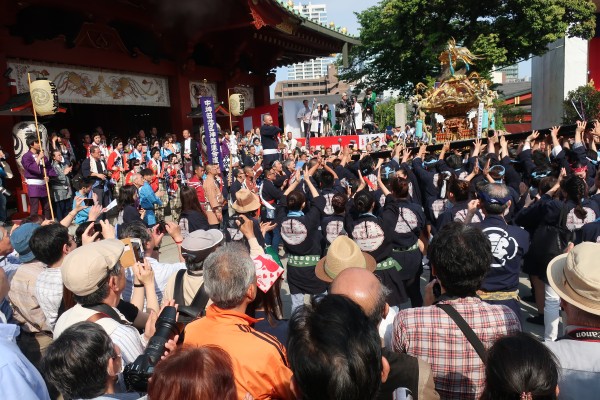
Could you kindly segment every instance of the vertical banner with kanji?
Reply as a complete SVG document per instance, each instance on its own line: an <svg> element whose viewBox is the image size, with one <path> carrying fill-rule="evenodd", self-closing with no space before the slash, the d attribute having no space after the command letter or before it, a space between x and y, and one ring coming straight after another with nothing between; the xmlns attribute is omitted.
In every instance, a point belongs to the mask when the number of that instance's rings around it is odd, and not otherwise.
<svg viewBox="0 0 600 400"><path fill-rule="evenodd" d="M219 137L217 129L215 109L212 97L200 97L201 106L204 123L204 138L207 150L207 154L208 162L212 164L219 164L220 169L223 169L223 165L219 141Z"/></svg>

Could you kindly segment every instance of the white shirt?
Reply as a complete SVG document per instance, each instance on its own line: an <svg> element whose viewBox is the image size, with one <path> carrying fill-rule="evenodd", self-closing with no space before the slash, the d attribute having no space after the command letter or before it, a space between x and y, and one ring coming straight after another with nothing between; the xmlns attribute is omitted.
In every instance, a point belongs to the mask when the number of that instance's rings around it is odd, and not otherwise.
<svg viewBox="0 0 600 400"><path fill-rule="evenodd" d="M297 119L299 119L303 121L305 123L309 123L311 118L311 112L310 108L306 107L301 109L300 109L297 115Z"/></svg>
<svg viewBox="0 0 600 400"><path fill-rule="evenodd" d="M191 154L191 138L188 138L184 140L184 154Z"/></svg>
<svg viewBox="0 0 600 400"><path fill-rule="evenodd" d="M53 330L58 316L58 312L63 296L63 284L61 272L61 268L50 268L46 267L42 273L38 277L35 287L35 291L38 302L46 318L48 324Z"/></svg>
<svg viewBox="0 0 600 400"><path fill-rule="evenodd" d="M146 257L150 263L151 267L154 272L155 285L155 289L159 304L163 303L162 302L163 295L169 279L172 275L181 269L185 269L186 267L184 262L170 264L162 263L155 259L150 257ZM127 268L125 272L127 282L124 290L122 294L122 298L127 301L130 301L133 291L133 272L131 268Z"/></svg>
<svg viewBox="0 0 600 400"><path fill-rule="evenodd" d="M124 365L131 363L140 355L142 354L147 344L145 338L131 325L121 324L111 318L101 318L95 322L105 330L113 342L118 345L121 350ZM54 330L54 340L65 330L76 323L85 321L93 315L97 313L97 311L85 308L78 304L63 313L56 323ZM123 321L127 319L115 308L113 308Z"/></svg>

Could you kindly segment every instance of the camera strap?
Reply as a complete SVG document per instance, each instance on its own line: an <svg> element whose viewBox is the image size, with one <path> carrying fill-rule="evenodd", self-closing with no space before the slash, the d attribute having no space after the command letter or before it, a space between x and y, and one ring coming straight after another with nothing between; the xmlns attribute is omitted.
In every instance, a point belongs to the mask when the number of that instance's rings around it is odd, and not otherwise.
<svg viewBox="0 0 600 400"><path fill-rule="evenodd" d="M460 329L466 338L475 350L484 364L486 363L486 352L485 348L483 344L477 335L456 309L450 304L434 304L438 307L444 311L456 324Z"/></svg>
<svg viewBox="0 0 600 400"><path fill-rule="evenodd" d="M95 322L103 318L110 318L122 324L126 324L125 323L114 309L108 305L103 303L98 304L83 306L85 308L91 310L97 311L97 313L91 316L86 320L89 322Z"/></svg>
<svg viewBox="0 0 600 400"><path fill-rule="evenodd" d="M181 307L185 307L194 311L194 313L198 311L195 316L203 314L209 299L209 297L206 291L204 283L203 283L190 304L186 306L184 299L183 290L183 282L184 276L187 271L184 269L180 269L177 273L175 280L174 293L174 298L176 303Z"/></svg>

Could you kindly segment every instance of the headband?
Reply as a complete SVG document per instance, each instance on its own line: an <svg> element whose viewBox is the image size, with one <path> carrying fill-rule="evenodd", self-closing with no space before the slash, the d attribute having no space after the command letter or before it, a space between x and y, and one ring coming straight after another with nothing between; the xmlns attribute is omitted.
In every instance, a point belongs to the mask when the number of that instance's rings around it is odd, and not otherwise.
<svg viewBox="0 0 600 400"><path fill-rule="evenodd" d="M479 198L483 200L486 203L491 204L495 204L504 205L510 200L510 196L507 196L503 198L497 199L499 198L493 198L491 197L487 194L479 190L478 194Z"/></svg>

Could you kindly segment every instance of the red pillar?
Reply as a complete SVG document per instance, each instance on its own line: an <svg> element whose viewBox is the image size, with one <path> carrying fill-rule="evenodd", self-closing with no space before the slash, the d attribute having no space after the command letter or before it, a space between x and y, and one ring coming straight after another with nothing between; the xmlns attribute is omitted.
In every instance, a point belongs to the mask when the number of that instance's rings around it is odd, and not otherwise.
<svg viewBox="0 0 600 400"><path fill-rule="evenodd" d="M189 79L180 73L179 73L169 78L169 83L170 99L171 103L170 108L172 133L175 133L181 140L181 132L186 129L191 130L192 128L192 119L187 116L191 111L191 104L189 94Z"/></svg>
<svg viewBox="0 0 600 400"><path fill-rule="evenodd" d="M596 89L600 91L600 37L594 37L589 41L588 62L588 69L589 73L588 80L593 80Z"/></svg>

